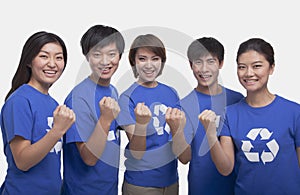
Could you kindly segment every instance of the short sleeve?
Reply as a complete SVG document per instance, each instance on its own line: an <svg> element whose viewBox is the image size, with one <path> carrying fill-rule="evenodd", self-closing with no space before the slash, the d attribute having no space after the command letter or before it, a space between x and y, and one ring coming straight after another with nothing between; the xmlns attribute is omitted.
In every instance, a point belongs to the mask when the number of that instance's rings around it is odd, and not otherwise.
<svg viewBox="0 0 300 195"><path fill-rule="evenodd" d="M17 135L22 137L27 140L31 140L32 136L33 123L34 119L33 118L33 114L31 110L30 103L26 98L15 96L14 98L10 99L6 102L4 106L5 106L2 112L3 122L3 129L6 135L7 141L9 142Z"/></svg>
<svg viewBox="0 0 300 195"><path fill-rule="evenodd" d="M229 127L227 115L224 116L226 117L221 117L220 122L222 124L222 128L220 128L221 130L219 135L222 136L231 136L230 128Z"/></svg>
<svg viewBox="0 0 300 195"><path fill-rule="evenodd" d="M296 147L300 147L300 115L298 115L297 119L296 117L295 126L295 141Z"/></svg>
<svg viewBox="0 0 300 195"><path fill-rule="evenodd" d="M135 105L134 103L128 95L124 94L122 94L119 99L118 101L120 108L120 112L117 118L117 121L118 125L122 126L125 125L135 124L135 117L134 113Z"/></svg>
<svg viewBox="0 0 300 195"><path fill-rule="evenodd" d="M185 112L186 120L186 124L184 129L184 133L185 139L188 144L192 144L191 143L193 139L195 134L194 132L194 128L191 120L189 115L187 115L189 114Z"/></svg>
<svg viewBox="0 0 300 195"><path fill-rule="evenodd" d="M75 122L67 132L66 135L66 143L77 142L86 142L89 138L93 131L97 122L94 118L93 114L96 110L90 106L94 104L95 103L89 104L82 98L80 97L74 97L72 98L66 99L65 104L74 111L76 116L76 120Z"/></svg>

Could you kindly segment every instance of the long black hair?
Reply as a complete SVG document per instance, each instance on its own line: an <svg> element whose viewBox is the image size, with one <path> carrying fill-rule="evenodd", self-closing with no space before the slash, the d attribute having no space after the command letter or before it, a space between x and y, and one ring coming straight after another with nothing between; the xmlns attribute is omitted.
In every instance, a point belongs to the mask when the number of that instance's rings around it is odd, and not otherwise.
<svg viewBox="0 0 300 195"><path fill-rule="evenodd" d="M32 73L31 69L29 65L31 64L33 60L38 54L43 46L48 43L57 43L62 47L64 60L65 64L64 68L66 67L67 59L67 50L64 41L58 36L52 33L41 31L35 33L28 38L24 46L23 47L21 56L19 64L16 72L12 80L11 88L7 95L6 94L5 101L6 101L11 94L22 85L29 82Z"/></svg>

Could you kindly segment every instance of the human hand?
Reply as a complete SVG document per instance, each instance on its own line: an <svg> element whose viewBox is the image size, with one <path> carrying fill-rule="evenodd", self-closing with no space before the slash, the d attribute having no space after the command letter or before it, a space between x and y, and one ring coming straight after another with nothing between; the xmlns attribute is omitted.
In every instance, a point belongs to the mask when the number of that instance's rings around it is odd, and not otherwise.
<svg viewBox="0 0 300 195"><path fill-rule="evenodd" d="M99 104L101 115L101 116L106 121L112 122L118 115L120 111L120 108L117 101L110 97L104 97L100 100Z"/></svg>
<svg viewBox="0 0 300 195"><path fill-rule="evenodd" d="M201 113L200 113L198 117L200 121L204 127L205 130L207 135L216 136L216 123L217 117L214 111L210 110L205 110Z"/></svg>
<svg viewBox="0 0 300 195"><path fill-rule="evenodd" d="M135 109L134 110L135 115L136 119L136 123L141 125L145 125L149 123L152 115L150 109L143 103L138 103Z"/></svg>
<svg viewBox="0 0 300 195"><path fill-rule="evenodd" d="M66 133L66 132L71 126L75 121L76 119L75 113L69 108L65 105L61 105L57 106L53 113L53 129L62 133L62 135Z"/></svg>
<svg viewBox="0 0 300 195"><path fill-rule="evenodd" d="M174 108L168 107L165 116L166 121L170 128L173 136L179 131L183 131L184 127L185 127L186 121L185 113L182 111L176 108Z"/></svg>

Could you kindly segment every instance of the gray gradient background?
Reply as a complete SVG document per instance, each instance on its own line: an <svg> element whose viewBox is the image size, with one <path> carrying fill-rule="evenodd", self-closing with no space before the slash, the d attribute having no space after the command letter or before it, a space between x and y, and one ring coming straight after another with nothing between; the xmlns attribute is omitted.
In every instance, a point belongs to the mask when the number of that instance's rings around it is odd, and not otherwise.
<svg viewBox="0 0 300 195"><path fill-rule="evenodd" d="M67 46L69 55L67 67L61 78L50 88L50 93L61 104L73 86L89 74L89 69L83 68L84 57L81 53L79 41L83 33L91 26L97 24L103 24L112 26L123 32L128 33L134 37L139 34L153 33L159 36L168 48L166 68L159 80L171 85L178 90L180 97L184 96L196 86L196 82L192 74L185 56L188 44L187 40L204 36L213 36L223 43L225 48L225 63L220 75L221 83L228 87L239 91L245 94L244 90L237 81L235 59L238 46L241 42L253 37L261 37L273 45L275 52L275 73L270 77L269 86L271 92L300 103L298 74L300 64L297 57L299 56L300 34L299 21L300 15L296 0L289 0L277 2L265 0L240 1L236 0L218 1L213 0L207 1L163 1L154 0L145 2L136 0L120 1L87 1L83 2L63 1L56 0L45 2L34 0L0 2L0 19L1 23L0 50L1 64L0 81L1 85L0 90L1 108L5 97L9 89L12 78L17 68L23 46L27 38L36 31L44 30L55 33L62 37ZM121 60L119 68L111 82L118 87L120 93L134 81L128 61L127 50ZM187 177L188 165L179 164L180 184L180 194L187 194ZM0 183L3 182L6 172L6 163L1 140L0 147ZM179 35L175 37L160 35L165 32L173 32ZM122 184L124 167L122 164L120 170L120 185ZM181 50L171 44L172 40L180 43ZM131 42L126 42L126 49L130 46Z"/></svg>

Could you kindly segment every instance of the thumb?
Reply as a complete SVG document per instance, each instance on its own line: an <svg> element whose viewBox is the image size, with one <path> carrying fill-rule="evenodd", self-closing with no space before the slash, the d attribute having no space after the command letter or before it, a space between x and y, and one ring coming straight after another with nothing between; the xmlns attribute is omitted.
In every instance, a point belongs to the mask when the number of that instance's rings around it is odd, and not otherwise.
<svg viewBox="0 0 300 195"><path fill-rule="evenodd" d="M53 112L53 116L57 115L60 110L61 106L60 104L59 106L57 106L55 110Z"/></svg>

